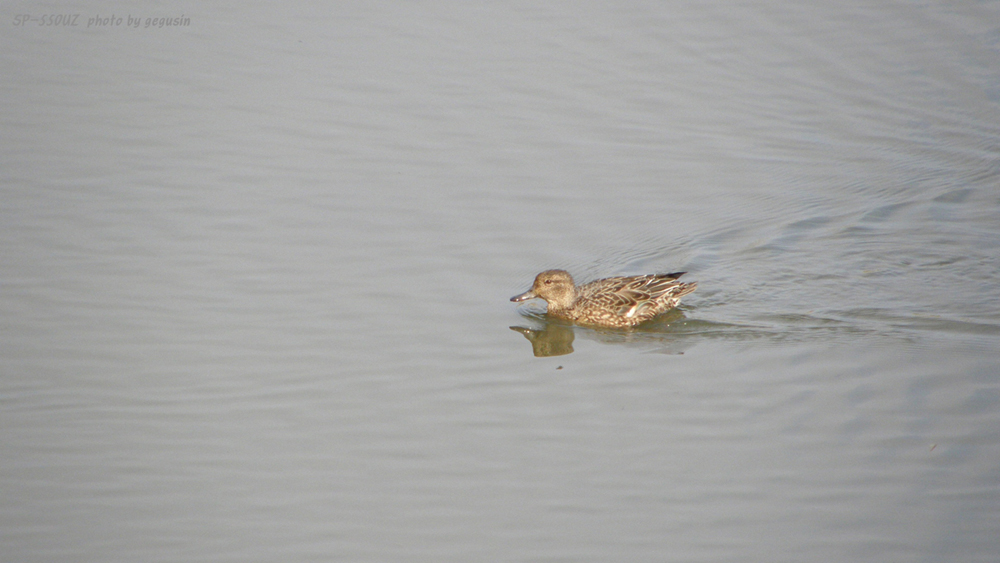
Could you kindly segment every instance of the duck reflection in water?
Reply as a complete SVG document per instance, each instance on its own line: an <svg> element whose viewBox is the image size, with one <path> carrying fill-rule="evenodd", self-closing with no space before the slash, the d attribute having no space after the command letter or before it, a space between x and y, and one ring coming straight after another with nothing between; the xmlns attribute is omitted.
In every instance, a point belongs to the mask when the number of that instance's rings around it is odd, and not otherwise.
<svg viewBox="0 0 1000 563"><path fill-rule="evenodd" d="M511 326L510 329L520 333L531 342L535 357L549 357L569 354L573 352L573 343L575 335L572 327L552 323L541 329L533 329L525 327Z"/></svg>
<svg viewBox="0 0 1000 563"><path fill-rule="evenodd" d="M685 317L681 310L674 309L639 327L626 330L595 327L579 327L558 319L549 318L536 312L526 312L524 316L535 321L532 327L524 326L509 326L510 329L521 334L531 343L534 356L539 357L561 356L573 353L575 337L579 334L586 340L595 341L605 344L622 345L639 348L646 352L674 355L683 354L686 349L699 340L691 337L689 329L682 328Z"/></svg>

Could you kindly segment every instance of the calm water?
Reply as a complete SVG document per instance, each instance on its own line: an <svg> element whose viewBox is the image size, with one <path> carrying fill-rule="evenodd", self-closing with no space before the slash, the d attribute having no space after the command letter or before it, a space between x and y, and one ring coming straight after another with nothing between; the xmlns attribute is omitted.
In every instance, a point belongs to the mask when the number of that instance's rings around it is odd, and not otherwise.
<svg viewBox="0 0 1000 563"><path fill-rule="evenodd" d="M97 12L85 4L6 4L0 38L0 335L0 537L5 561L827 561L996 561L1000 539L1000 3L937 2L738 5L719 3L480 7L463 4L238 5L182 13L142 8L116 14L124 23L86 28ZM536 305L509 304L540 269L564 267L582 280L611 275L687 270L699 287L681 309L634 333L548 325ZM78 27L15 25L15 15L79 14ZM128 18L189 17L190 25L128 28Z"/></svg>

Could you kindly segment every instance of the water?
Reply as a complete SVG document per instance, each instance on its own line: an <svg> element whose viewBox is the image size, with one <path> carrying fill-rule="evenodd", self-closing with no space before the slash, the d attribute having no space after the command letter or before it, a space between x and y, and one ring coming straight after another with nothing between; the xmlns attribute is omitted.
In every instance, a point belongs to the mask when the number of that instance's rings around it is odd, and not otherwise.
<svg viewBox="0 0 1000 563"><path fill-rule="evenodd" d="M457 5L246 6L186 13L190 26L86 28L88 5L9 6L2 44L0 279L0 540L11 561L470 561L941 561L993 561L1000 546L1000 382L995 358L1000 347L1000 9L993 4L929 2L879 6L844 2L810 5L655 4L488 7ZM633 333L560 327L508 302L542 269L564 267L580 278L684 270L700 287L677 311ZM79 27L13 26L14 14L81 13ZM181 13L136 10L132 17L180 17Z"/></svg>

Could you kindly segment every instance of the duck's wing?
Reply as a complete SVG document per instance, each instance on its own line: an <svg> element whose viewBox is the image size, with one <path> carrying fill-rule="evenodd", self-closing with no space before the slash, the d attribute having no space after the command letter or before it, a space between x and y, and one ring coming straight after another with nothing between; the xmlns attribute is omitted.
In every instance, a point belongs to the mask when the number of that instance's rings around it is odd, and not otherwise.
<svg viewBox="0 0 1000 563"><path fill-rule="evenodd" d="M684 272L677 273L609 278L590 283L581 288L581 298L599 305L606 310L614 310L616 314L626 318L645 319L650 318L676 305L679 298L695 290L697 284L676 281Z"/></svg>
<svg viewBox="0 0 1000 563"><path fill-rule="evenodd" d="M697 285L696 283L685 283L676 280L686 272L683 272L669 274L642 276L639 279L635 290L649 296L648 298L655 301L659 301L665 298L674 298L682 296L694 291Z"/></svg>

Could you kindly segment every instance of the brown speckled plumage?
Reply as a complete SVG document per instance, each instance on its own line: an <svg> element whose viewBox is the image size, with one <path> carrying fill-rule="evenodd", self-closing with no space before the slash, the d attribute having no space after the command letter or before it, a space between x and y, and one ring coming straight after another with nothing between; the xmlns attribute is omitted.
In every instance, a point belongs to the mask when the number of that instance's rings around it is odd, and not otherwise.
<svg viewBox="0 0 1000 563"><path fill-rule="evenodd" d="M569 273L563 270L547 270L537 275L531 290L512 298L513 303L533 298L542 298L548 303L548 315L582 324L616 328L633 327L677 306L681 297L695 291L697 284L676 281L684 272L635 276L615 277L597 280L577 287Z"/></svg>

